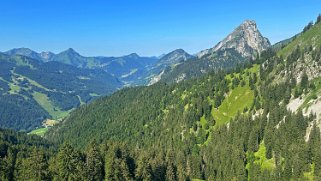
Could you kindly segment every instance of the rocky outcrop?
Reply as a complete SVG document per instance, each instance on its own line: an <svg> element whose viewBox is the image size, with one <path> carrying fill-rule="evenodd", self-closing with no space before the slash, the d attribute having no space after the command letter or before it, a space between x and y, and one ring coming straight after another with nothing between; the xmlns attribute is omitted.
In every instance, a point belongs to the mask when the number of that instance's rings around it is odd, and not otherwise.
<svg viewBox="0 0 321 181"><path fill-rule="evenodd" d="M255 58L256 54L261 52L271 46L271 45L268 39L262 36L262 35L258 29L256 24L255 21L247 20L246 20L224 39L216 45L213 48L201 51L198 55L199 58L213 54L218 51L223 51L229 49L235 49L242 57L247 58Z"/></svg>

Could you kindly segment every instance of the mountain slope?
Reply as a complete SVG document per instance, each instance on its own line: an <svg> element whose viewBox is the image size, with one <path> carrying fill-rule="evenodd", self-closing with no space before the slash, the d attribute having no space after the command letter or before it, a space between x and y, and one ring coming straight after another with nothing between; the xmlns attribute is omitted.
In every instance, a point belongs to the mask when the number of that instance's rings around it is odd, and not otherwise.
<svg viewBox="0 0 321 181"><path fill-rule="evenodd" d="M212 71L216 71L224 69L227 70L235 67L240 64L242 64L253 59L264 50L265 50L271 45L267 38L264 38L259 31L255 22L246 20L240 25L231 33L225 38L211 49L203 50L197 54L198 59L194 61L189 61L181 64L169 70L162 75L162 81L169 82L177 82L191 78L196 77L202 76L204 74Z"/></svg>
<svg viewBox="0 0 321 181"><path fill-rule="evenodd" d="M16 55L20 55L32 58L32 59L41 60L42 60L42 57L36 52L28 48L16 48L5 52L5 54L7 54L11 56Z"/></svg>
<svg viewBox="0 0 321 181"><path fill-rule="evenodd" d="M166 54L160 58L149 72L150 76L152 77L149 83L149 85L153 84L159 81L162 77L166 69L177 66L178 65L188 60L190 60L194 58L195 57L191 55L186 52L182 49L178 49Z"/></svg>
<svg viewBox="0 0 321 181"><path fill-rule="evenodd" d="M203 77L189 80L174 84L158 83L148 87L139 87L124 89L104 98L100 99L73 112L70 117L49 132L47 138L60 142L68 141L73 145L81 149L87 146L90 141L94 139L100 142L104 140L126 144L134 153L137 148L142 155L147 154L149 159L158 163L166 159L165 170L178 169L172 173L175 177L184 177L180 174L186 173L185 177L192 179L215 180L307 180L317 180L320 176L321 167L320 151L320 101L321 97L320 78L321 68L320 64L321 48L312 44L312 48L300 49L294 49L285 60L273 49L261 52L260 56L252 64L225 72L219 72L208 74ZM297 109L288 109L294 99L304 99ZM313 31L313 27L300 36L305 37ZM312 35L316 37L320 36L321 32ZM290 43L280 51L289 48ZM308 73L309 69L313 69L312 73ZM139 149L147 150L145 153ZM154 155L164 155L159 157Z"/></svg>
<svg viewBox="0 0 321 181"><path fill-rule="evenodd" d="M268 39L262 36L262 35L259 31L255 22L255 21L246 20L224 39L211 49L203 51L198 54L198 57L201 58L205 56L208 56L208 54L212 54L217 51L222 50L230 49L234 49L239 53L240 53L242 57L247 58L255 58L256 54L261 53L262 51L267 49L271 45Z"/></svg>
<svg viewBox="0 0 321 181"><path fill-rule="evenodd" d="M168 66L183 62L189 59L193 58L193 56L189 54L182 49L177 49L163 56L162 57L159 61L158 59L157 65L166 66Z"/></svg>
<svg viewBox="0 0 321 181"><path fill-rule="evenodd" d="M121 80L127 85L145 85L147 82L146 78L148 75L150 70L157 60L157 58L153 57L142 57L136 54L137 53L132 53L132 54L120 57L101 58L100 62L97 68L101 68L107 72L108 72L117 77Z"/></svg>
<svg viewBox="0 0 321 181"><path fill-rule="evenodd" d="M87 67L87 59L81 55L71 48L68 49L56 55L52 58L52 61L55 61L70 65L77 67L78 67L82 68Z"/></svg>
<svg viewBox="0 0 321 181"><path fill-rule="evenodd" d="M79 69L75 67L57 62L50 62L44 63L40 61L23 56L11 56L4 54L0 54L0 82L1 86L0 91L0 123L1 127L9 128L28 131L37 127L41 126L42 121L48 118L58 119L63 117L72 109L85 102L88 102L99 95L106 95L111 93L121 87L122 85L118 80L107 73L103 71L95 71L83 69Z"/></svg>
<svg viewBox="0 0 321 181"><path fill-rule="evenodd" d="M280 55L286 57L291 53L298 47L299 47L302 49L307 48L311 46L317 48L321 46L321 37L316 35L319 35L321 32L321 24L319 23L317 23L305 32L300 34L296 36L290 44L284 48L279 52L277 53Z"/></svg>

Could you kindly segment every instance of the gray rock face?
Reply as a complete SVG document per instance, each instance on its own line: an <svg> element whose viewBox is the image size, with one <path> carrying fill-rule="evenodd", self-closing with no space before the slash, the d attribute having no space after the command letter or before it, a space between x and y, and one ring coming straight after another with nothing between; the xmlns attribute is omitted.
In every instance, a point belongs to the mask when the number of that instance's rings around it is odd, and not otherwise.
<svg viewBox="0 0 321 181"><path fill-rule="evenodd" d="M191 59L195 57L191 55L182 49L177 49L163 56L162 57L150 71L151 74L154 74L151 78L148 84L149 85L150 85L157 83L160 79L161 81L162 76L165 72L166 67L173 67L175 66Z"/></svg>
<svg viewBox="0 0 321 181"><path fill-rule="evenodd" d="M55 54L51 52L47 51L45 52L41 52L40 55L43 61L46 62L50 61L54 58Z"/></svg>
<svg viewBox="0 0 321 181"><path fill-rule="evenodd" d="M255 21L247 20L246 20L224 39L211 49L204 50L199 53L198 52L198 57L201 58L206 55L212 54L220 50L230 49L234 49L239 53L245 58L255 58L256 53L260 53L264 50L271 46L271 45L268 39L262 36L262 35L258 29L256 24Z"/></svg>

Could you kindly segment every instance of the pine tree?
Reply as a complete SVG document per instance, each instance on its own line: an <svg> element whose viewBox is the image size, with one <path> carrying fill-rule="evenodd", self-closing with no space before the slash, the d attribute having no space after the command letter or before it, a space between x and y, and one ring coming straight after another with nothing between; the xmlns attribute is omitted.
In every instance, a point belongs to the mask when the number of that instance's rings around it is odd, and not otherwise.
<svg viewBox="0 0 321 181"><path fill-rule="evenodd" d="M127 158L123 158L120 163L120 171L122 174L121 173L122 177L122 179L120 180L124 180L128 181L132 180L132 178L129 167L127 162Z"/></svg>
<svg viewBox="0 0 321 181"><path fill-rule="evenodd" d="M5 172L4 176L5 180L12 180L14 175L14 171L16 154L16 150L14 149L9 148L7 154L7 155L4 160L4 165L6 165L5 168Z"/></svg>
<svg viewBox="0 0 321 181"><path fill-rule="evenodd" d="M105 179L106 181L110 181L113 180L114 174L115 176L116 159L115 153L112 151L108 151L108 152L105 157Z"/></svg>
<svg viewBox="0 0 321 181"><path fill-rule="evenodd" d="M317 18L317 19L316 23L320 23L321 21L321 14L319 14Z"/></svg>
<svg viewBox="0 0 321 181"><path fill-rule="evenodd" d="M174 162L174 155L173 150L169 150L167 154L167 158L166 159L167 163L166 174L166 180L171 181L175 181L176 179L176 170L173 160Z"/></svg>
<svg viewBox="0 0 321 181"><path fill-rule="evenodd" d="M317 144L315 149L318 150L315 154L314 164L315 164L314 170L314 174L315 180L321 180L321 150L320 152L321 148L320 141L318 145Z"/></svg>
<svg viewBox="0 0 321 181"><path fill-rule="evenodd" d="M50 177L48 167L48 163L43 151L36 148L33 148L33 149L29 157L28 157L22 161L23 177L23 179L28 180L33 180L37 181L44 180L48 180Z"/></svg>
<svg viewBox="0 0 321 181"><path fill-rule="evenodd" d="M58 172L57 179L60 180L83 180L84 175L84 164L81 157L80 153L73 149L73 148L70 144L66 143L61 147L61 148L58 153L56 162L57 166L57 174Z"/></svg>
<svg viewBox="0 0 321 181"><path fill-rule="evenodd" d="M23 162L25 155L24 156L23 152L19 152L17 155L16 160L16 162L14 170L14 180L23 180L25 177L25 168L23 166ZM0 174L1 176L1 171Z"/></svg>
<svg viewBox="0 0 321 181"><path fill-rule="evenodd" d="M97 148L96 144L93 142L91 145L90 149L88 150L86 159L86 163L87 179L90 181L99 181L103 180L103 164L101 156L99 151Z"/></svg>
<svg viewBox="0 0 321 181"><path fill-rule="evenodd" d="M137 179L143 181L149 181L153 180L153 174L151 165L148 160L145 156L141 155L137 163L136 174L135 174Z"/></svg>
<svg viewBox="0 0 321 181"><path fill-rule="evenodd" d="M314 158L317 152L321 151L317 149L319 144L320 144L321 140L320 135L320 130L317 126L316 128L316 124L313 124L313 127L310 133L309 137L308 146L308 150L310 151L307 151L311 154L310 157L311 162L316 159L314 159Z"/></svg>
<svg viewBox="0 0 321 181"><path fill-rule="evenodd" d="M170 181L174 181L176 180L175 175L175 168L173 163L171 162L169 163L167 163L166 176L166 180Z"/></svg>

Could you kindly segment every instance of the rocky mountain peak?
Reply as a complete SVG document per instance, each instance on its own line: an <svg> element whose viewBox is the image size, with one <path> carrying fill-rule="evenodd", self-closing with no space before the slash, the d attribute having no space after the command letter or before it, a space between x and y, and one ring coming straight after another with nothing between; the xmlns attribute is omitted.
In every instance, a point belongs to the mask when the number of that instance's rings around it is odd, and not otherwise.
<svg viewBox="0 0 321 181"><path fill-rule="evenodd" d="M244 57L247 58L254 58L257 53L260 53L271 45L268 39L262 36L262 35L258 29L257 26L256 22L252 20L245 20L242 24L237 27L236 29L220 42L215 46L211 49L206 50L199 53L198 55L199 57L203 57L205 55L211 54L218 51L223 51L227 49L234 49Z"/></svg>
<svg viewBox="0 0 321 181"><path fill-rule="evenodd" d="M72 54L80 54L77 52L72 48L68 48L68 49L64 51L65 53Z"/></svg>

